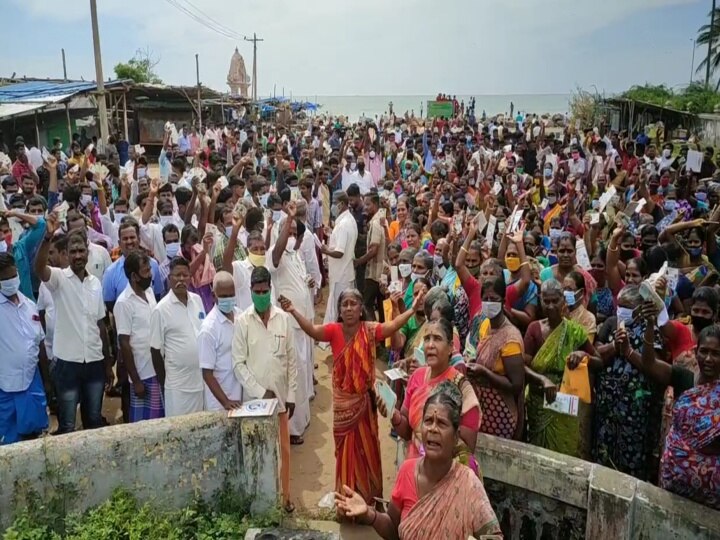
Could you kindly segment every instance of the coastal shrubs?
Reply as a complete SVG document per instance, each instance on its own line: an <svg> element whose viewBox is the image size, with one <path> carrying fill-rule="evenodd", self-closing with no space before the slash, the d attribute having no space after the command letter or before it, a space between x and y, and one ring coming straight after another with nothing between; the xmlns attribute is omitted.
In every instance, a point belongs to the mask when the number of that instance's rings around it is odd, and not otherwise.
<svg viewBox="0 0 720 540"><path fill-rule="evenodd" d="M81 515L72 515L60 520L55 519L43 512L43 506L34 507L23 512L3 535L4 540L226 540L243 538L247 530L252 527L262 528L276 526L280 521L279 510L261 518L249 516L249 503L226 491L220 491L209 504L201 499L178 511L163 511L147 503L141 505L129 491L121 488L114 492L111 498L99 506L89 510Z"/></svg>

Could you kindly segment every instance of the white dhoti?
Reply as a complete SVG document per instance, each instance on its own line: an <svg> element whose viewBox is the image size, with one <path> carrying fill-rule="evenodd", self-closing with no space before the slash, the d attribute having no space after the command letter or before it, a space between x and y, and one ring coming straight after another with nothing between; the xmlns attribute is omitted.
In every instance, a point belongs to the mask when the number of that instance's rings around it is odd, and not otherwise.
<svg viewBox="0 0 720 540"><path fill-rule="evenodd" d="M345 282L334 282L330 281L329 288L328 299L323 323L325 324L337 322L338 316L338 301L342 292L348 289L355 288L355 281Z"/></svg>
<svg viewBox="0 0 720 540"><path fill-rule="evenodd" d="M191 392L174 389L170 389L166 388L164 392L165 417L170 417L202 412L204 409L204 393L203 389Z"/></svg>
<svg viewBox="0 0 720 540"><path fill-rule="evenodd" d="M294 328L294 342L296 355L297 373L297 388L295 398L295 406L294 413L289 422L289 430L291 436L302 436L309 424L310 418L309 392L312 387L312 364L309 364L310 356L309 341L308 337L300 328ZM308 387L308 370L310 367L310 387Z"/></svg>

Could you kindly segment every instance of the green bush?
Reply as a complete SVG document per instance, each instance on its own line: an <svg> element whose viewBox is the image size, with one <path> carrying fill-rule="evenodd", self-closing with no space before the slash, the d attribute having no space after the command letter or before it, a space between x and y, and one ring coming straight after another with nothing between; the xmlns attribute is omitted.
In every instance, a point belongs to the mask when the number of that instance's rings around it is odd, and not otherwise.
<svg viewBox="0 0 720 540"><path fill-rule="evenodd" d="M269 527L279 524L281 513L275 512L262 518L251 518L248 514L248 503L225 490L218 493L210 504L200 500L179 511L162 512L148 504L141 505L132 494L125 490L117 489L109 500L81 515L72 515L60 520L62 531L53 530L48 524L48 516L28 511L19 516L3 536L4 540L222 540L243 538L249 527Z"/></svg>
<svg viewBox="0 0 720 540"><path fill-rule="evenodd" d="M694 82L681 90L676 91L663 85L654 85L634 86L620 95L620 97L651 103L655 105L693 113L712 113L720 104L720 93L700 83Z"/></svg>

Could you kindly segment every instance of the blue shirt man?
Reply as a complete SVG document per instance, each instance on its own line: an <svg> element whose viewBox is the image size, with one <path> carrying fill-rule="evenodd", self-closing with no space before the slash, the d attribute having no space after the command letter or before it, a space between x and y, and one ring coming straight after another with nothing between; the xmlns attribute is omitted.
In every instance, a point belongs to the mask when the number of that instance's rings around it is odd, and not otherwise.
<svg viewBox="0 0 720 540"><path fill-rule="evenodd" d="M125 256L123 255L114 262L106 271L103 277L102 285L104 302L111 305L115 303L117 299L127 286L128 281L124 271L124 266ZM150 263L152 275L152 288L155 295L156 299L160 299L165 293L165 289L159 267L157 262L151 258Z"/></svg>

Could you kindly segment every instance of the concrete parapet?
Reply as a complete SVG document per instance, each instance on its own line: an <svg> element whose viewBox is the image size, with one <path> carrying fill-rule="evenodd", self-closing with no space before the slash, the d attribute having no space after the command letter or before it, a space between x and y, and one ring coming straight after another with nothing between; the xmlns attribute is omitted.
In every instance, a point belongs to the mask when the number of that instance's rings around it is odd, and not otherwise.
<svg viewBox="0 0 720 540"><path fill-rule="evenodd" d="M134 494L140 502L149 501L161 508L175 509L184 507L197 497L210 498L217 490L226 489L252 500L251 512L263 513L278 505L278 417L228 419L225 413L207 412L190 415L115 426L52 437L0 447L0 530L9 526L16 515L34 498L64 514L83 511L108 499L115 489L122 486Z"/></svg>
<svg viewBox="0 0 720 540"><path fill-rule="evenodd" d="M537 538L585 538L589 540L609 538L624 540L688 539L707 540L720 538L720 512L701 505L624 474L604 467L525 444L481 434L476 447L476 457L481 465L487 491L507 539Z"/></svg>

